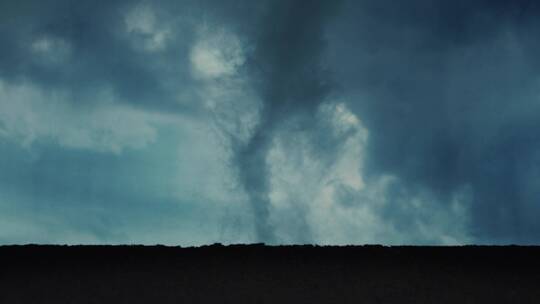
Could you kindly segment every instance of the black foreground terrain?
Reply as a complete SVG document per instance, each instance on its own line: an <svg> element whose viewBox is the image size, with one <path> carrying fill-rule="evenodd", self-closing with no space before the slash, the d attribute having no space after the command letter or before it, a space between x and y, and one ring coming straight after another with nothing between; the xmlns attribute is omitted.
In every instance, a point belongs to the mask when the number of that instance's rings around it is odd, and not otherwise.
<svg viewBox="0 0 540 304"><path fill-rule="evenodd" d="M357 246L339 247L242 245L226 246L216 245L191 248L152 246L28 246L0 246L0 304L35 303L296 303L540 303L540 247L476 247L403 247Z"/></svg>

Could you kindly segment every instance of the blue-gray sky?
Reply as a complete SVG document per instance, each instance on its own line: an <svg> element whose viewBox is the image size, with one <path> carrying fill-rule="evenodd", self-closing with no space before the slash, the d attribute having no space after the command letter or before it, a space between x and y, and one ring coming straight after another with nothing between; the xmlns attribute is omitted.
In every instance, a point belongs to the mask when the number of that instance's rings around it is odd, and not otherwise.
<svg viewBox="0 0 540 304"><path fill-rule="evenodd" d="M129 243L184 245L242 242L340 244L539 244L540 238L540 69L538 36L540 27L540 6L533 1L396 1L176 0L148 1L18 1L0 2L0 244L27 243L108 244Z"/></svg>

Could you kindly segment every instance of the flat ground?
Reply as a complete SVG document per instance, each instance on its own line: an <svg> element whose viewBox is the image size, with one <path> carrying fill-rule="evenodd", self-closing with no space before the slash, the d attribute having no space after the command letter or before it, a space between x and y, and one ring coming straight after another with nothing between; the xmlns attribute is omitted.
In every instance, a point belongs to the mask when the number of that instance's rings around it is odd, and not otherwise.
<svg viewBox="0 0 540 304"><path fill-rule="evenodd" d="M244 245L226 246L216 245L193 248L154 246L31 246L0 246L0 303L191 303L485 303L540 303L540 247L476 247L401 247L359 246L337 247Z"/></svg>

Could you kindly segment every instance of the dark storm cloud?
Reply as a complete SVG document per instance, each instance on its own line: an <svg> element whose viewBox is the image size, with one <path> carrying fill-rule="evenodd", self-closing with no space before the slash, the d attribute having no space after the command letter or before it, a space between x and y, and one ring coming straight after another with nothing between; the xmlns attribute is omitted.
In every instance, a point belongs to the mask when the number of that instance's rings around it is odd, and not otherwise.
<svg viewBox="0 0 540 304"><path fill-rule="evenodd" d="M174 28L165 47L154 52L147 52L136 44L152 39L152 33L129 32L125 23L126 16L139 5L145 5L147 2L119 1L74 2L70 1L4 1L1 5L2 17L0 33L0 42L3 46L0 52L0 76L6 81L14 82L29 81L48 90L57 89L67 90L72 95L73 103L81 105L99 102L96 98L96 92L100 90L111 90L118 100L137 106L152 109L182 112L194 111L198 103L182 103L175 99L178 91L189 92L192 88L192 83L189 73L189 65L185 61L191 40L193 23L201 13L200 8L186 2L180 12L174 10L167 1L152 7L156 20ZM43 48L50 47L50 52L37 49L41 38Z"/></svg>
<svg viewBox="0 0 540 304"><path fill-rule="evenodd" d="M272 226L269 221L269 210L270 206L269 191L270 174L266 159L276 131L291 118L314 116L317 109L329 92L330 87L321 62L321 55L324 48L323 31L326 21L334 12L337 5L326 1L270 1L267 10L262 13L261 21L255 26L256 30L251 33L255 49L252 57L248 59L249 69L257 93L262 101L260 120L248 142L235 147L235 162L238 167L240 181L249 195L249 199L256 216L257 237L262 241L272 243L277 241ZM301 241L309 242L309 233L306 232ZM309 119L301 123L310 123Z"/></svg>
<svg viewBox="0 0 540 304"><path fill-rule="evenodd" d="M204 141L200 138L209 135L200 131L204 125L203 101L199 95L199 84L192 74L190 54L200 28L225 26L235 31L253 22L259 5L251 1L121 1L23 1L0 1L0 103L3 113L0 117L0 172L0 207L18 221L17 229L24 225L24 217L31 223L42 217L50 217L59 222L67 222L68 227L98 235L103 240L111 240L125 221L128 232L136 230L134 223L159 218L170 220L178 215L179 222L198 223L188 210L179 215L169 212L172 204L184 204L183 199L175 198L176 192L182 192L183 198L196 193L208 184L215 185L220 178L204 170L215 170L211 159L198 164L199 157L215 157L216 149L208 147L192 153L200 143L213 144L212 139ZM161 144L154 142L164 127L157 121L147 122L148 111L171 112L183 114L177 121L183 122L174 133L178 138L166 138L170 155L154 155ZM151 9L154 21L140 11L134 18L139 27L130 32L126 17L137 8ZM183 232L190 243L213 237L196 230ZM189 207L200 206L201 210L217 199L204 196L196 203L187 199ZM161 41L152 30L167 32L165 46L147 44ZM99 99L110 92L114 102L123 104L117 107ZM56 241L45 232L39 240L47 242ZM211 210L198 215L208 221L208 214L220 214ZM15 233L13 237L0 242L16 242L18 237ZM184 145L183 152L176 156L177 148ZM189 176L178 180L177 173ZM198 184L200 188L196 189L187 181ZM132 152L141 156L137 158L129 157ZM169 237L179 231L168 231ZM157 212L148 215L149 208ZM115 239L126 241L124 236ZM139 154L132 150L143 150Z"/></svg>
<svg viewBox="0 0 540 304"><path fill-rule="evenodd" d="M392 174L398 176L407 191L398 191L393 199L402 201L404 194L427 189L435 195L434 202L449 203L452 193L465 186L472 187L470 234L479 242L504 242L532 243L540 241L540 222L536 219L540 215L539 192L540 119L538 42L540 6L532 1L410 1L397 3L393 1L350 1L344 7L343 13L328 32L332 65L342 88L349 93L350 106L365 124L370 133L366 164L369 175ZM408 218L397 215L392 218L398 222L406 222Z"/></svg>
<svg viewBox="0 0 540 304"><path fill-rule="evenodd" d="M177 0L151 1L22 1L0 1L0 157L0 214L28 214L29 219L45 214L106 239L126 240L124 236L107 233L133 215L136 219L126 231L145 221L145 212L152 209L154 220L175 210L173 193L203 192L233 175L212 179L223 172L205 164L228 157L199 129L212 124L205 97L225 108L223 129L252 114L255 126L222 131L230 136L236 178L248 196L255 219L255 241L282 243L279 233L285 231L293 242L317 242L317 230L344 237L339 241L357 240L355 235L381 236L380 242L405 240L417 243L457 240L461 235L453 235L453 204L457 196L470 214L466 234L478 243L538 243L540 239L540 116L540 5L533 1L432 1L424 0L402 1L301 1L273 0L259 1ZM361 160L361 179L353 169L342 178L331 165L344 155L345 142L352 138ZM323 205L305 203L326 186L327 176L335 186L324 188L328 205L341 211L313 217L313 209ZM273 187L272 178L288 179L273 172L308 171L304 183ZM355 113L348 130L336 135L334 111L343 102L342 110ZM157 112L176 112L170 138L160 139L167 116ZM270 195L275 190L291 201L282 209L272 207ZM286 154L283 163L268 161L274 148ZM345 216L361 216L369 222L360 226ZM132 19L136 27L130 30L127 18L135 9L142 9ZM202 62L191 62L198 46L202 46ZM222 40L234 40L230 57ZM197 78L196 71L207 68L207 76ZM180 210L185 219L190 219L190 210ZM192 222L205 222L209 219L200 215ZM366 140L358 138L359 130L366 131ZM355 227L367 227L376 231L357 231ZM397 177L386 184L380 177ZM215 197L228 195L219 188ZM118 104L100 100L104 95ZM211 199L200 196L202 206ZM237 200L232 194L223 200ZM339 227L353 227L344 233ZM282 164L287 170L274 170ZM144 14L149 7L152 17Z"/></svg>

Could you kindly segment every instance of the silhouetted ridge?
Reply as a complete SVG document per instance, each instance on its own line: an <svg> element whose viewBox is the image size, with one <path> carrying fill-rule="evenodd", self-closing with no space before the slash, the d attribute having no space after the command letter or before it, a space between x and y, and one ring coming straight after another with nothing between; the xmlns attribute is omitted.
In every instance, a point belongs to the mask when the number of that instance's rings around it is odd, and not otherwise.
<svg viewBox="0 0 540 304"><path fill-rule="evenodd" d="M263 244L237 245L212 244L205 246L184 248L180 247L131 245L121 246L51 246L29 245L0 247L0 303L312 303L540 303L540 247L505 246L421 247L410 246L392 247L376 245L335 247L306 245L288 246L267 246Z"/></svg>

